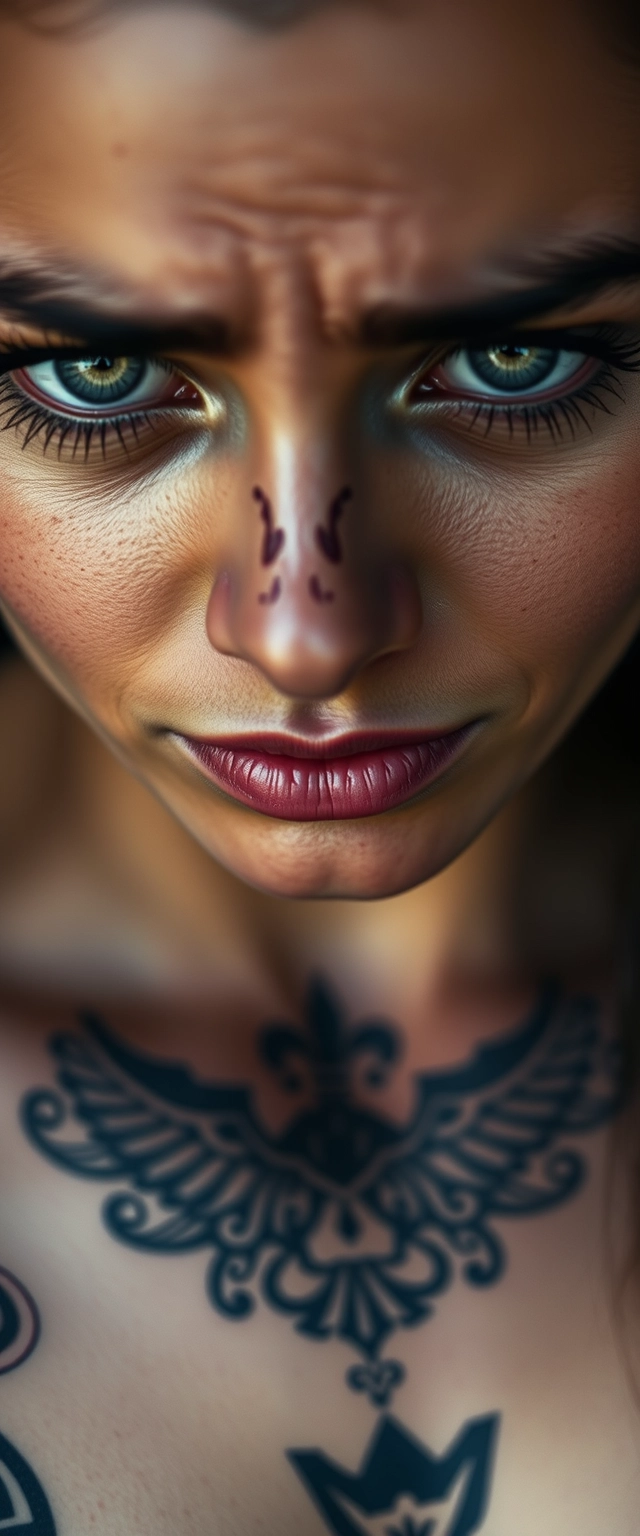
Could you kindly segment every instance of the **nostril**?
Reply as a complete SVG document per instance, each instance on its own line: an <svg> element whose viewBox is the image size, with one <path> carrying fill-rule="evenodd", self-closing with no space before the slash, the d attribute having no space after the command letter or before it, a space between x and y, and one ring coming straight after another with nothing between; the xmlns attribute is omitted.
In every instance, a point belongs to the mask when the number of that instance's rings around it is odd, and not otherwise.
<svg viewBox="0 0 640 1536"><path fill-rule="evenodd" d="M274 503L258 483L250 491L258 521L259 549L251 537L238 562L220 570L210 593L206 619L207 635L214 649L256 666L280 692L301 697L336 697L368 663L413 645L422 625L422 604L414 574L386 552L353 547L357 531L346 524L345 513L355 494L345 483L328 503L325 517L315 526L301 506L292 538L278 525Z"/></svg>

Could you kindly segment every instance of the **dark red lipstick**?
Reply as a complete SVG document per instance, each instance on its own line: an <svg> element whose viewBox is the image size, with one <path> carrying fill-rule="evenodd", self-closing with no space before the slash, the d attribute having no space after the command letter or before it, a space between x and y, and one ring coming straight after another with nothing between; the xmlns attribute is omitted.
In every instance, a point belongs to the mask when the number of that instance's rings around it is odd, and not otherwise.
<svg viewBox="0 0 640 1536"><path fill-rule="evenodd" d="M360 818L379 814L405 803L443 772L469 737L473 724L439 734L408 735L397 734L349 735L324 743L321 755L318 742L307 742L286 736L241 737L216 740L186 737L179 738L211 779L236 800L271 817L292 821L322 821Z"/></svg>

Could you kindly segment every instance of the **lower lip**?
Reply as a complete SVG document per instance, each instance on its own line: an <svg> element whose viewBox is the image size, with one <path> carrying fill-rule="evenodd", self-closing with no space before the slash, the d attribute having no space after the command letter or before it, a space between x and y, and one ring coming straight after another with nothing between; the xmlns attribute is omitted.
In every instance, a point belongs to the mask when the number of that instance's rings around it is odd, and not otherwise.
<svg viewBox="0 0 640 1536"><path fill-rule="evenodd" d="M467 726L442 736L324 758L317 758L267 751L255 745L230 745L184 737L180 738L212 781L242 804L274 818L294 822L345 820L374 816L401 806L425 788L444 771L469 737L473 727Z"/></svg>

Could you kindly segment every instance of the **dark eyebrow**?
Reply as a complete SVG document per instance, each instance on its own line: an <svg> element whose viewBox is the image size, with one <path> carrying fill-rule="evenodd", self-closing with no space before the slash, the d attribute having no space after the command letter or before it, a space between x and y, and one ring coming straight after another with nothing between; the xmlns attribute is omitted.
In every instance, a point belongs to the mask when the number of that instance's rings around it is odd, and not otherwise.
<svg viewBox="0 0 640 1536"><path fill-rule="evenodd" d="M77 294L113 291L113 285L47 261L3 259L0 254L0 315L13 324L23 323L64 338L71 349L106 347L122 356L158 352L203 351L224 356L237 351L248 339L237 326L222 316L207 314L178 319L161 312L136 315L132 320L132 298L126 296L126 307L107 308L107 301L78 299ZM450 306L433 306L380 304L363 315L355 327L355 339L366 347L397 347L423 341L496 335L596 295L611 285L640 279L640 242L624 239L599 239L567 258L539 257L515 271L524 284L473 302ZM62 350L56 339L49 350Z"/></svg>
<svg viewBox="0 0 640 1536"><path fill-rule="evenodd" d="M599 243L568 259L532 264L533 284L466 304L426 309L416 306L379 305L364 315L359 325L359 338L367 346L400 346L431 339L496 335L529 321L550 315L568 305L592 298L615 283L628 283L640 278L640 243L625 240Z"/></svg>
<svg viewBox="0 0 640 1536"><path fill-rule="evenodd" d="M120 355L175 350L201 350L224 354L236 349L241 339L227 319L213 314L191 316L187 319L174 319L163 312L131 315L132 302L129 297L125 307L109 309L106 301L94 303L74 296L79 292L83 294L98 286L87 276L61 270L57 272L46 262L31 261L15 264L0 257L0 318L13 325L25 324L42 331L44 336L50 333L64 337L71 349L84 346L117 348ZM56 341L53 349L60 350Z"/></svg>

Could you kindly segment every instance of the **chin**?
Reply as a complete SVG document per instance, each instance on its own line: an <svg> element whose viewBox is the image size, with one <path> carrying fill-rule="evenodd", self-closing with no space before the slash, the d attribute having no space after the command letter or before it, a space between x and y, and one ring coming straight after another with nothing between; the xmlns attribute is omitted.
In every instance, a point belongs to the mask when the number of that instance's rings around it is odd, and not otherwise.
<svg viewBox="0 0 640 1536"><path fill-rule="evenodd" d="M205 850L235 878L272 897L300 900L380 900L399 895L431 879L458 856L468 839L452 839L432 810L426 819L424 807L414 807L380 817L336 822L294 823L268 818L246 809L236 807L224 831L207 816L196 826L191 818L187 828Z"/></svg>

